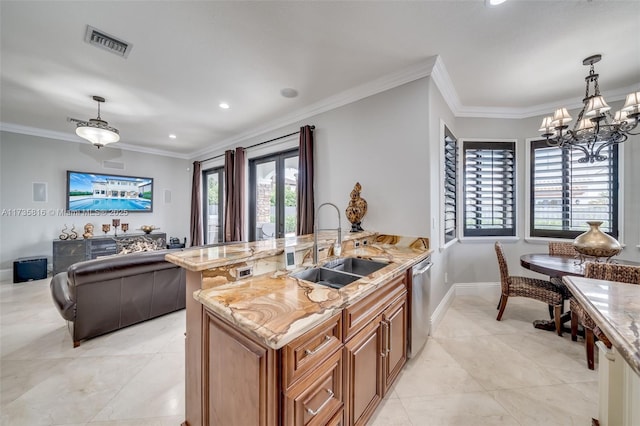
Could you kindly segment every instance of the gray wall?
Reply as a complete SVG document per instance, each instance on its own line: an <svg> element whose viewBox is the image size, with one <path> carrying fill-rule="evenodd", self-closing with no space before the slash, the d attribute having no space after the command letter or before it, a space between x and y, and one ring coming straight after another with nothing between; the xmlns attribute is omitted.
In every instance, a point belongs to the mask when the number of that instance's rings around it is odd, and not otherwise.
<svg viewBox="0 0 640 426"><path fill-rule="evenodd" d="M76 143L5 132L0 132L0 209L46 209L47 215L34 217L13 216L6 210L0 218L0 269L5 277L12 267L13 260L19 257L46 255L51 269L52 241L57 238L65 224L74 225L80 235L85 224L89 222L95 225L95 235L101 234L100 224L110 222L115 216L94 217L70 216L51 211L65 208L66 170L141 176L154 178L154 211L150 213L132 213L127 216L120 216L121 221L130 223L130 233L145 224L158 226L169 236L183 238L189 236L191 164L185 160L118 149L117 145L99 150L87 143ZM32 198L32 185L35 181L48 183L48 202L34 202ZM103 160L125 163L125 170L103 168ZM171 203L165 203L165 189L171 192Z"/></svg>
<svg viewBox="0 0 640 426"><path fill-rule="evenodd" d="M503 243L510 268L510 274L541 277L519 266L519 258L522 254L547 251L547 240L526 240L524 219L525 203L524 197L526 184L525 161L526 139L537 138L537 133L542 117L517 120L513 119L485 119L457 118L456 123L456 135L459 139L470 138L496 138L500 139L517 138L517 172L519 197L518 202L518 235L520 239L516 242ZM640 218L640 171L637 165L640 164L640 136L633 136L621 145L623 154L621 155L623 192L619 195L624 204L624 216L621 229L622 235L621 242L627 246L619 257L630 260L640 261ZM456 283L491 282L499 280L499 276L492 241L476 242L464 241L449 248L451 264L457 266L449 268L449 277ZM612 109L617 111L621 106L620 102L611 102ZM570 111L572 116L576 117L579 111Z"/></svg>

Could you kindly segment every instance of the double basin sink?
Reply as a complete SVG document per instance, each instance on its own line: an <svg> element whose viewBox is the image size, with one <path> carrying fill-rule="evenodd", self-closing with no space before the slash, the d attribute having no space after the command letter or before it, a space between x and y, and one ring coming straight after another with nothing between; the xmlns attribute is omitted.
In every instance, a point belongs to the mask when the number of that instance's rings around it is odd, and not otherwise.
<svg viewBox="0 0 640 426"><path fill-rule="evenodd" d="M352 257L336 259L326 263L321 266L305 270L291 275L296 278L338 289L343 287L388 265L388 263Z"/></svg>

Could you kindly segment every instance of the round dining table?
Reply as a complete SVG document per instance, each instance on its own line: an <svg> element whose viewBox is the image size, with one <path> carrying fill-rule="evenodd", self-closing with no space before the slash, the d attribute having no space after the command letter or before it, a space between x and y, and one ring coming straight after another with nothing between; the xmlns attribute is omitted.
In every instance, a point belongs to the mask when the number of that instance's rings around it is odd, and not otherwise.
<svg viewBox="0 0 640 426"><path fill-rule="evenodd" d="M580 260L572 256L564 255L552 255L544 253L523 254L520 259L521 266L532 271L537 272L550 277L561 277L566 275L575 276L584 276L584 263L580 263ZM613 259L611 262L625 265L640 266L640 263L636 262L618 259Z"/></svg>
<svg viewBox="0 0 640 426"><path fill-rule="evenodd" d="M584 262L580 262L576 257L568 255L551 255L547 253L535 253L531 254L525 254L520 257L521 266L532 271L554 278L561 279L564 275L584 277ZM536 320L533 327L546 330L555 330L555 322L546 320ZM640 266L638 262L615 259L613 263L628 265ZM561 321L563 325L570 320L570 312L565 312L562 317ZM566 286L559 280L557 284L566 295ZM551 316L553 314L551 306L549 310ZM564 327L565 331L569 331Z"/></svg>

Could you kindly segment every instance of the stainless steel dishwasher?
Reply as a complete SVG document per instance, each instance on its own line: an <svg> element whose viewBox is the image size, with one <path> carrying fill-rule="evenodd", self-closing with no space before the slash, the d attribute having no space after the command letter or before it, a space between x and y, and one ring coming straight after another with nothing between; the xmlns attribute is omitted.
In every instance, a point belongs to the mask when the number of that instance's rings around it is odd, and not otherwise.
<svg viewBox="0 0 640 426"><path fill-rule="evenodd" d="M429 271L432 266L431 257L428 257L416 265L412 269L412 282L411 329L411 341L408 354L409 358L414 357L422 348L426 342L430 329L429 307L430 295L430 276Z"/></svg>

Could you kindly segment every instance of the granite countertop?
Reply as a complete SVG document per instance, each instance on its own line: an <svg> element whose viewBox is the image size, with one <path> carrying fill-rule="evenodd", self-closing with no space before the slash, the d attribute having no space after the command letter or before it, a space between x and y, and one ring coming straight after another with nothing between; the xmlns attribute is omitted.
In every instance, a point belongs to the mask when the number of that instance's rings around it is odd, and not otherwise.
<svg viewBox="0 0 640 426"><path fill-rule="evenodd" d="M313 234L276 239L270 239L244 243L238 243L208 247L195 247L165 256L168 261L191 271L200 271L250 260L254 260L282 254L286 246L294 246L298 249L311 249L314 243ZM336 238L336 232L319 232L318 245L322 247L327 247L333 244ZM377 233L364 231L356 234L348 234L344 236L343 243L356 239L375 237Z"/></svg>
<svg viewBox="0 0 640 426"><path fill-rule="evenodd" d="M637 285L578 277L565 276L563 280L577 299L610 340L612 344L636 373L640 376L640 285Z"/></svg>
<svg viewBox="0 0 640 426"><path fill-rule="evenodd" d="M335 289L292 277L290 271L280 270L206 289L196 291L193 297L219 316L273 349L278 349L354 302L372 292L382 284L393 278L405 274L406 270L430 255L428 239L421 238L371 234L372 243L358 248L343 243L342 257L357 257L388 262L387 266L340 289ZM203 270L207 267L219 266L245 260L257 259L272 255L282 254L285 245L313 246L313 237L306 235L292 240L282 239L200 249L189 250L176 254L167 255L167 260L194 271Z"/></svg>

